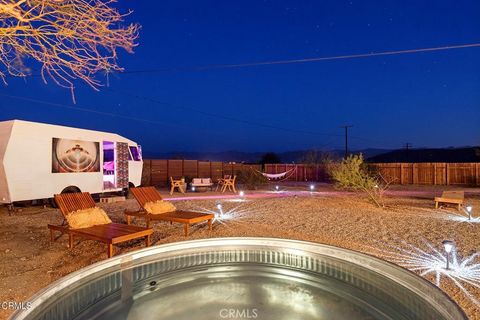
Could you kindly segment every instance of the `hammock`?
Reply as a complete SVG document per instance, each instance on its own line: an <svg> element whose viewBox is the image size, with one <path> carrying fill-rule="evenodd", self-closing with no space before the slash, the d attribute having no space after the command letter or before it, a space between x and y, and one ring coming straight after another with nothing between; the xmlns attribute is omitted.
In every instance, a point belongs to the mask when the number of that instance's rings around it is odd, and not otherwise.
<svg viewBox="0 0 480 320"><path fill-rule="evenodd" d="M265 173L261 172L257 170L256 171L264 176L268 179L271 180L275 180L285 178L289 173L294 171L297 168L295 167L291 169L282 173L273 174Z"/></svg>

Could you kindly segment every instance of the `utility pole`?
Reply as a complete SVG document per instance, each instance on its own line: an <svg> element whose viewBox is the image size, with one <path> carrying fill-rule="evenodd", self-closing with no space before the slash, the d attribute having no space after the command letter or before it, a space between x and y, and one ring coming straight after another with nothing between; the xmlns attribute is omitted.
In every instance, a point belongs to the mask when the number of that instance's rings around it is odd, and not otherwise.
<svg viewBox="0 0 480 320"><path fill-rule="evenodd" d="M410 161L409 160L409 149L413 148L412 147L412 144L408 142L406 142L403 146L405 149L406 158L406 162Z"/></svg>
<svg viewBox="0 0 480 320"><path fill-rule="evenodd" d="M348 129L354 126L352 125L345 125L340 127L345 129L345 153L344 158L346 159L348 156Z"/></svg>

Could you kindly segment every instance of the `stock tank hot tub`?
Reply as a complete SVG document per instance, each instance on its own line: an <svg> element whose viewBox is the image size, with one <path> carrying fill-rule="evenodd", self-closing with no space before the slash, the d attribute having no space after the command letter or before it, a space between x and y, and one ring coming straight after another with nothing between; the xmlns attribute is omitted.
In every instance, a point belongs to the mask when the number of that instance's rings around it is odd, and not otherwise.
<svg viewBox="0 0 480 320"><path fill-rule="evenodd" d="M127 319L131 320L168 319L180 320L187 319L326 319L330 320L349 319L390 319L401 320L424 319L446 320L467 319L461 309L436 287L410 272L397 266L361 253L330 246L291 240L260 238L217 238L212 239L180 242L148 248L106 260L68 275L40 292L31 300L32 308L14 314L11 319Z"/></svg>

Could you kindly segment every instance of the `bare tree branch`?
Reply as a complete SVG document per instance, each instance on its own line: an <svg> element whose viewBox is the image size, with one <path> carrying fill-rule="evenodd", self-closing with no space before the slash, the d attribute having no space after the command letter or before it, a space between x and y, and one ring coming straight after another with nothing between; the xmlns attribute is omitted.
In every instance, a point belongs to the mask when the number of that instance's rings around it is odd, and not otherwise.
<svg viewBox="0 0 480 320"><path fill-rule="evenodd" d="M94 77L99 71L111 72L124 70L117 64L118 48L122 48L131 53L136 45L135 41L138 36L139 25L133 24L122 26L122 22L127 14L120 14L113 6L114 0L0 0L0 77L6 84L6 75L25 77L31 74L31 69L24 64L29 59L33 59L41 63L41 74L44 82L47 83L47 78L51 78L57 85L68 88L74 93L74 80L81 79L97 91L102 83Z"/></svg>

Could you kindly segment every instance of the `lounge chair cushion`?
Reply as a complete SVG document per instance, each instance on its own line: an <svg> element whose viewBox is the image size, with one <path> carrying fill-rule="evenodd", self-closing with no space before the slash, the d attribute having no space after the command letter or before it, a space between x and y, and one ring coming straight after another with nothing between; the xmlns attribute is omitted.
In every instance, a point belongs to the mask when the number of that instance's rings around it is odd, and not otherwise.
<svg viewBox="0 0 480 320"><path fill-rule="evenodd" d="M104 210L98 207L93 207L95 208L90 208L76 211L69 213L66 218L70 228L74 229L78 229L91 227L96 225L100 225L112 223L112 222Z"/></svg>
<svg viewBox="0 0 480 320"><path fill-rule="evenodd" d="M144 209L150 214L161 214L169 212L176 211L176 207L170 202L161 200L157 200L157 201L148 202L144 205Z"/></svg>
<svg viewBox="0 0 480 320"><path fill-rule="evenodd" d="M201 179L202 183L203 184L210 184L212 183L210 178L203 178Z"/></svg>

